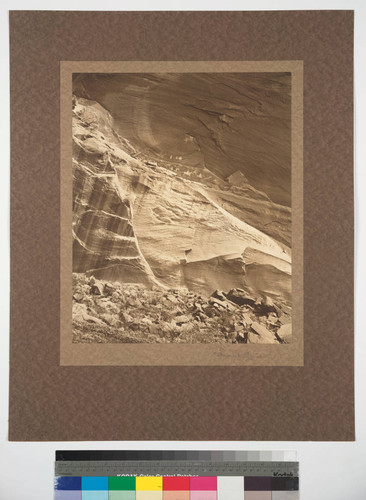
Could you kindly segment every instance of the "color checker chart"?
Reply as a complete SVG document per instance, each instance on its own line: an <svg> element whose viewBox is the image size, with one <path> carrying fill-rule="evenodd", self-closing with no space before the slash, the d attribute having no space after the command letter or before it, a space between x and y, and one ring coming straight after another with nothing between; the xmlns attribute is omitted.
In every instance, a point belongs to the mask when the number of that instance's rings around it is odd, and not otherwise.
<svg viewBox="0 0 366 500"><path fill-rule="evenodd" d="M201 459L191 460L149 460L143 459L143 452L139 452L141 460L136 454L127 459L128 452L122 452L124 459L118 460L115 452L111 453L109 461L106 452L101 457L100 452L87 452L81 461L81 455L72 455L79 452L56 452L63 454L61 460L56 460L55 471L55 500L299 500L298 462L279 461L270 461L267 453L265 462L260 460L257 453L256 460L234 461L218 460L219 456L217 451L214 461ZM85 460L86 456L97 458L95 460ZM77 459L75 460L65 460L65 456Z"/></svg>

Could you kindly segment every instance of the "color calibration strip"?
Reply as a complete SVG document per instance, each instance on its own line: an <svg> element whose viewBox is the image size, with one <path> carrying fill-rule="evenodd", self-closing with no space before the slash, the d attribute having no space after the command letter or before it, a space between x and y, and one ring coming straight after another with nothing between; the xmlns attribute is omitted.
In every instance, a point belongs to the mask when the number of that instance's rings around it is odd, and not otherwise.
<svg viewBox="0 0 366 500"><path fill-rule="evenodd" d="M299 500L298 483L298 478L291 478L259 476L250 477L234 476L156 477L133 477L129 476L115 477L89 477L56 477L55 486L55 500L295 500Z"/></svg>
<svg viewBox="0 0 366 500"><path fill-rule="evenodd" d="M299 500L299 465L296 459L296 452L265 452L251 451L233 452L211 451L200 452L190 451L100 451L57 451L55 466L55 500Z"/></svg>

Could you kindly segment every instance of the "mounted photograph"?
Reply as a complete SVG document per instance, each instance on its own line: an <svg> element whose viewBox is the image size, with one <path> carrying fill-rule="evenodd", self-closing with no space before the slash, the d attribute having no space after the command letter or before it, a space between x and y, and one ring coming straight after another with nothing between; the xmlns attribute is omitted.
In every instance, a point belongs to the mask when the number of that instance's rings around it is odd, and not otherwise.
<svg viewBox="0 0 366 500"><path fill-rule="evenodd" d="M69 104L72 115L72 305L72 344L262 344L284 345L293 343L293 247L292 74L288 71L165 72L72 72L72 98Z"/></svg>

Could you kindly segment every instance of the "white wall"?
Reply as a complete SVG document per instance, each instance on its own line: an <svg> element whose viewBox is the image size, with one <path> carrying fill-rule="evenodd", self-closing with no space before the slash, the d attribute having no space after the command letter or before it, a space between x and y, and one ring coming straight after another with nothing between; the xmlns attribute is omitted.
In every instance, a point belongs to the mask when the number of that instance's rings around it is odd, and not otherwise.
<svg viewBox="0 0 366 500"><path fill-rule="evenodd" d="M156 0L137 0L133 2L106 0L102 2L94 0L35 1L1 0L0 23L1 87L1 147L0 220L1 242L0 319L1 323L0 356L1 397L0 402L0 500L51 500L53 496L53 462L55 449L265 449L297 449L301 473L300 486L301 500L366 500L366 317L365 310L366 254L366 86L366 4L363 0L337 1L315 0L311 1L281 0L271 1L225 0L188 0L184 2ZM356 282L356 443L253 442L145 442L11 443L7 442L8 386L8 320L9 272L8 268L9 250L9 143L8 28L7 9L104 10L272 10L309 9L355 9L355 53L356 75L355 87L356 129L356 266L355 270Z"/></svg>

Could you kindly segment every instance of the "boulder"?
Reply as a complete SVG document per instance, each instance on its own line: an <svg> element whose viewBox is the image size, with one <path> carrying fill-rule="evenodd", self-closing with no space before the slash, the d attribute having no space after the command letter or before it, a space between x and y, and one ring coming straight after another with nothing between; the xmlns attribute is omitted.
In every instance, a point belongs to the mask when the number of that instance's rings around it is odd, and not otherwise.
<svg viewBox="0 0 366 500"><path fill-rule="evenodd" d="M239 310L239 306L236 304L235 304L229 300L225 299L225 300L222 304L225 309L230 312L233 313L237 312ZM221 304L221 300L220 303Z"/></svg>
<svg viewBox="0 0 366 500"><path fill-rule="evenodd" d="M148 325L148 328L150 333L155 335L159 335L159 334L161 330L159 325L155 323L151 323L153 324Z"/></svg>
<svg viewBox="0 0 366 500"><path fill-rule="evenodd" d="M177 316L177 317L183 314L182 310L178 307L175 307L165 312L168 312L170 316Z"/></svg>
<svg viewBox="0 0 366 500"><path fill-rule="evenodd" d="M194 305L195 309L200 312L203 312L201 304L199 302L195 302Z"/></svg>
<svg viewBox="0 0 366 500"><path fill-rule="evenodd" d="M121 296L119 292L116 291L111 294L111 301L115 302L113 303L122 302L122 303L125 301L123 301Z"/></svg>
<svg viewBox="0 0 366 500"><path fill-rule="evenodd" d="M245 339L245 333L244 331L240 331L237 336L238 338L238 340L244 341Z"/></svg>
<svg viewBox="0 0 366 500"><path fill-rule="evenodd" d="M268 315L267 322L265 323L271 327L275 328L279 328L281 325L281 323L276 313L272 312L271 311Z"/></svg>
<svg viewBox="0 0 366 500"><path fill-rule="evenodd" d="M84 296L84 294L82 293L76 293L73 295L73 299L77 301L77 302L81 302L83 300Z"/></svg>
<svg viewBox="0 0 366 500"><path fill-rule="evenodd" d="M190 316L186 315L180 315L182 316L177 316L175 319L175 321L178 326L183 324L186 323L190 322L192 318Z"/></svg>
<svg viewBox="0 0 366 500"><path fill-rule="evenodd" d="M244 313L243 316L243 318L247 326L248 326L252 325L253 321L249 314L248 313Z"/></svg>
<svg viewBox="0 0 366 500"><path fill-rule="evenodd" d="M110 297L108 297L102 296L104 297L99 297L95 299L98 303L100 305L103 307L108 309L109 308L118 309L118 305L117 307L116 304L112 302Z"/></svg>
<svg viewBox="0 0 366 500"><path fill-rule="evenodd" d="M274 303L272 299L268 296L266 296L261 300L261 304L264 306L269 307L274 307Z"/></svg>
<svg viewBox="0 0 366 500"><path fill-rule="evenodd" d="M276 313L279 318L282 316L282 311L275 303L274 308Z"/></svg>
<svg viewBox="0 0 366 500"><path fill-rule="evenodd" d="M74 302L72 309L72 311L73 319L79 322L84 321L85 321L87 316L88 316L87 307L85 304L75 303Z"/></svg>
<svg viewBox="0 0 366 500"><path fill-rule="evenodd" d="M219 307L225 309L226 305L225 303L220 300L216 298L210 298L209 300L209 304L213 305L215 307Z"/></svg>
<svg viewBox="0 0 366 500"><path fill-rule="evenodd" d="M92 283L92 279L93 280L93 284L91 284L91 285L90 292L95 295L103 295L104 291L104 287L102 283L99 281L93 278L89 281Z"/></svg>
<svg viewBox="0 0 366 500"><path fill-rule="evenodd" d="M142 306L141 301L137 298L130 298L127 300L127 304L130 308L131 307L137 308Z"/></svg>
<svg viewBox="0 0 366 500"><path fill-rule="evenodd" d="M278 319L268 318L270 319L267 319L266 323L270 328L275 329L280 327L281 325L281 324Z"/></svg>
<svg viewBox="0 0 366 500"><path fill-rule="evenodd" d="M91 308L92 307L94 306L94 301L92 297L89 296L91 295L86 295L82 301L82 303L86 305L86 306Z"/></svg>
<svg viewBox="0 0 366 500"><path fill-rule="evenodd" d="M240 323L236 323L238 324L235 324L234 328L236 332L240 332L240 331L244 332L244 326Z"/></svg>
<svg viewBox="0 0 366 500"><path fill-rule="evenodd" d="M244 290L240 289L232 289L226 294L226 298L232 302L240 306L248 305L253 306L255 303L255 299L249 296Z"/></svg>
<svg viewBox="0 0 366 500"><path fill-rule="evenodd" d="M176 326L175 322L160 321L160 332L170 335L172 331L175 327Z"/></svg>
<svg viewBox="0 0 366 500"><path fill-rule="evenodd" d="M172 294L169 294L165 295L165 298L170 302L174 304L177 304L178 302L178 300L176 296Z"/></svg>
<svg viewBox="0 0 366 500"><path fill-rule="evenodd" d="M269 331L266 327L262 325L257 322L253 322L251 325L251 330L256 334L259 336L258 343L277 343L277 342L273 333Z"/></svg>
<svg viewBox="0 0 366 500"><path fill-rule="evenodd" d="M128 324L132 322L133 320L132 316L127 313L128 312L122 311L120 314L120 319L126 324Z"/></svg>
<svg viewBox="0 0 366 500"><path fill-rule="evenodd" d="M118 287L109 283L106 283L104 286L103 293L106 295L112 295L117 288Z"/></svg>
<svg viewBox="0 0 366 500"><path fill-rule="evenodd" d="M267 296L261 300L261 310L262 314L267 314L267 315L272 312L277 314L277 309L273 301L270 297Z"/></svg>
<svg viewBox="0 0 366 500"><path fill-rule="evenodd" d="M151 319L150 319L146 317L145 317L141 319L140 322L141 324L146 325L151 325L152 323Z"/></svg>
<svg viewBox="0 0 366 500"><path fill-rule="evenodd" d="M84 322L88 322L97 324L102 325L104 324L102 320L91 315L90 315L86 305L78 303L74 303L73 305L73 309L72 313L73 317L73 321L80 322L78 323Z"/></svg>
<svg viewBox="0 0 366 500"><path fill-rule="evenodd" d="M262 343L260 341L260 336L252 331L249 331L248 334L247 339L247 343L254 344Z"/></svg>
<svg viewBox="0 0 366 500"><path fill-rule="evenodd" d="M185 323L180 326L180 331L177 333L181 334L184 333L188 333L192 331L194 329L194 325L193 325L190 323Z"/></svg>
<svg viewBox="0 0 366 500"><path fill-rule="evenodd" d="M226 298L222 291L221 291L217 289L212 293L211 297L215 298L221 301L226 301Z"/></svg>
<svg viewBox="0 0 366 500"><path fill-rule="evenodd" d="M88 315L86 319L87 322L92 323L99 325L104 325L104 322L100 319L90 315Z"/></svg>
<svg viewBox="0 0 366 500"><path fill-rule="evenodd" d="M277 332L277 334L281 339L282 340L286 342L290 342L292 338L292 325L293 324L289 323L281 326Z"/></svg>
<svg viewBox="0 0 366 500"><path fill-rule="evenodd" d="M113 327L115 327L119 326L119 321L118 316L113 314L107 313L103 314L101 314L100 317L104 322Z"/></svg>

